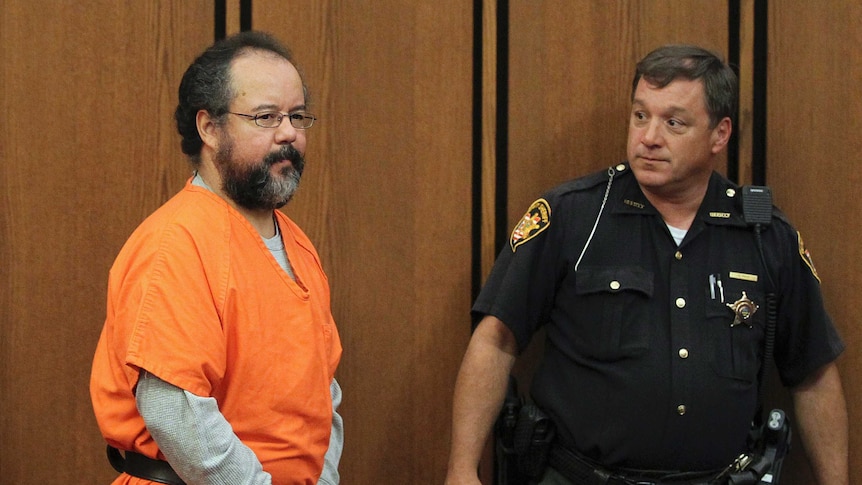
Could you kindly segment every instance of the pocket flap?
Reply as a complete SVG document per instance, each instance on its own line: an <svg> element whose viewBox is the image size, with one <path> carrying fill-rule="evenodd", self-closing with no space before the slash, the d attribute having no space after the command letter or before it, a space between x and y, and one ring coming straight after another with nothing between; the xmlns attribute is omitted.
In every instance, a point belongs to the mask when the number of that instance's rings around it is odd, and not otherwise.
<svg viewBox="0 0 862 485"><path fill-rule="evenodd" d="M583 267L578 270L576 277L576 292L580 295L609 292L614 293L622 291L633 291L641 293L648 297L653 296L654 284L653 273L638 267L627 267L595 268Z"/></svg>

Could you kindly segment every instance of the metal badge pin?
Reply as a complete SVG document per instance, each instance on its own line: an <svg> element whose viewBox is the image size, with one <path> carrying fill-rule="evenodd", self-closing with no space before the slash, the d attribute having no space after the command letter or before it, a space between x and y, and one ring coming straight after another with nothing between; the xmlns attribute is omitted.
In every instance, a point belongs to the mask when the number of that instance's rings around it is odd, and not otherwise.
<svg viewBox="0 0 862 485"><path fill-rule="evenodd" d="M733 311L735 315L733 323L730 325L732 327L745 323L748 327L752 327L747 322L753 315L757 311L759 307L755 302L748 298L748 297L744 290L740 299L733 303L727 303L726 305Z"/></svg>

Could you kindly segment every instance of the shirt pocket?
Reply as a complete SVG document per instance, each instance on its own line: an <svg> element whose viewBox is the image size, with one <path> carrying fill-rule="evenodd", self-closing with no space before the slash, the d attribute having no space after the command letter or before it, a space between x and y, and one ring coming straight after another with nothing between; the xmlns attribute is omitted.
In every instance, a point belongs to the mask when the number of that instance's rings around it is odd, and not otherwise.
<svg viewBox="0 0 862 485"><path fill-rule="evenodd" d="M576 287L576 321L580 323L573 328L572 338L581 354L603 361L615 361L643 354L648 350L651 336L649 301L653 295L654 287L654 274L639 267L613 267L611 268L582 268L577 272Z"/></svg>
<svg viewBox="0 0 862 485"><path fill-rule="evenodd" d="M747 383L755 383L760 366L767 310L766 300L763 292L751 285L729 284L724 287L725 302L713 298L707 301L706 312L707 340L705 344L711 356L711 365L716 374L722 377L738 380ZM745 297L758 306L749 318L734 324L737 313L731 306L738 302L743 302Z"/></svg>

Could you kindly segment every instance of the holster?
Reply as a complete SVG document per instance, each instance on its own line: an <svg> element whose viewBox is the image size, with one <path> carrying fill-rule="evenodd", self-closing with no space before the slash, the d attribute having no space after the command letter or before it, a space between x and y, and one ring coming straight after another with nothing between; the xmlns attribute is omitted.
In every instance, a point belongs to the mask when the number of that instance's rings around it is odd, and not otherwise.
<svg viewBox="0 0 862 485"><path fill-rule="evenodd" d="M779 409L773 409L769 414L766 421L757 431L751 453L738 458L736 463L745 462L734 469L733 465L727 470L725 477L729 485L749 485L764 484L777 485L780 480L780 475L784 459L790 448L792 436L791 426L784 412Z"/></svg>
<svg viewBox="0 0 862 485"><path fill-rule="evenodd" d="M540 409L536 405L526 404L520 410L514 433L514 447L517 458L517 468L521 473L530 478L537 478L543 474L547 466L549 451L555 436L555 427L553 421Z"/></svg>

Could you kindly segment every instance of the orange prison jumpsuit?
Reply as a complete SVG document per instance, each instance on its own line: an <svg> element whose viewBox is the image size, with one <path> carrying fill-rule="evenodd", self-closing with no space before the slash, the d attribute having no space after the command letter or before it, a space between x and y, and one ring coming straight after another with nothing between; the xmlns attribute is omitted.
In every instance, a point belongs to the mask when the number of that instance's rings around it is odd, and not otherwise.
<svg viewBox="0 0 862 485"><path fill-rule="evenodd" d="M331 384L341 353L341 343L331 314L329 286L317 253L305 234L279 210L275 212L288 257L296 277L296 283L281 269L258 233L244 217L213 192L187 183L185 188L143 222L127 241L111 269L108 288L107 315L94 358L90 389L97 422L109 445L164 460L137 410L133 393L141 369L145 369L163 380L199 396L216 398L220 409L238 437L253 450L275 484L315 484L321 472L332 423ZM113 484L153 483L122 474Z"/></svg>

